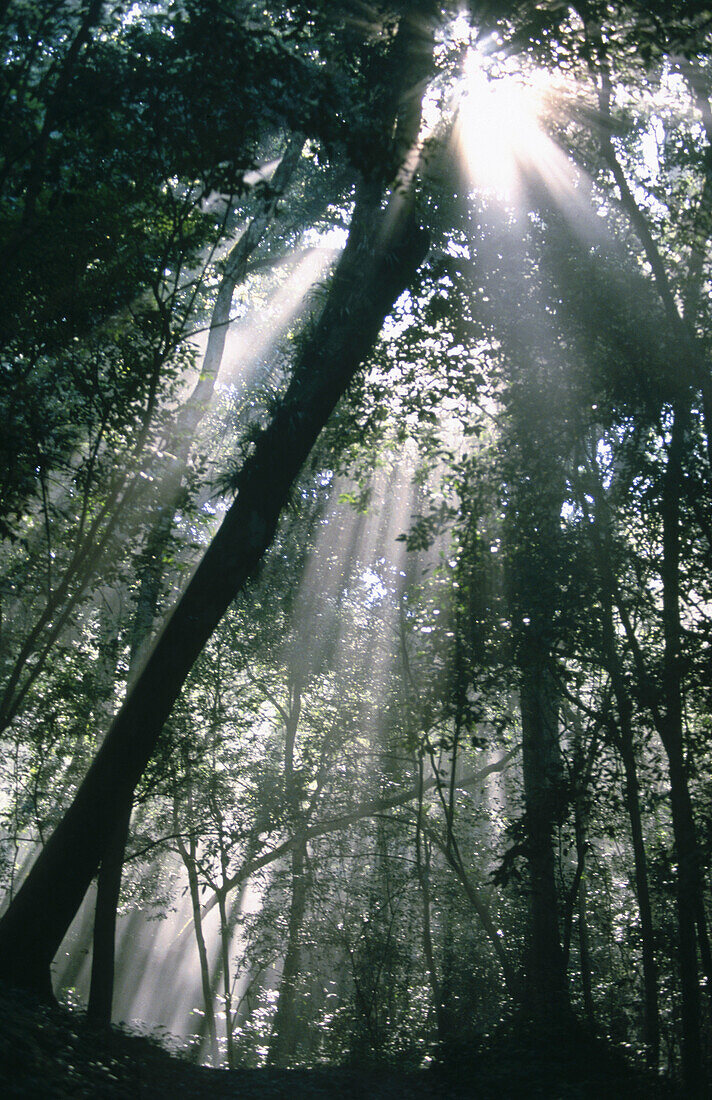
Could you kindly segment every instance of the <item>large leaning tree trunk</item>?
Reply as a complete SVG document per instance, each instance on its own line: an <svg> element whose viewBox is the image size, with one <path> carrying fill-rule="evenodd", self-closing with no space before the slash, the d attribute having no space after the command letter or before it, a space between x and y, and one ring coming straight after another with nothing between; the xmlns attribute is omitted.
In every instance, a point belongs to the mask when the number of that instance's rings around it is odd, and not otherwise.
<svg viewBox="0 0 712 1100"><path fill-rule="evenodd" d="M321 314L298 357L291 382L269 425L263 430L235 480L236 499L164 627L72 802L0 923L0 978L51 997L50 965L117 828L118 819L152 755L161 730L196 659L228 607L251 576L271 542L289 491L337 402L368 355L393 304L411 282L428 249L427 236L416 224L413 212L413 180L405 170L395 172L395 184L373 175L360 181L347 244L337 267ZM432 35L426 32L427 2L403 16L388 64L382 67L388 81L380 101L391 104L382 120L384 133L395 132L401 166L411 160L420 126L419 92L432 64Z"/></svg>
<svg viewBox="0 0 712 1100"><path fill-rule="evenodd" d="M277 205L294 174L305 143L303 134L292 135L273 177L268 195L228 255L211 318L206 351L197 383L178 414L173 432L169 434L164 450L172 456L162 474L157 498L164 502L148 533L141 571L138 599L131 633L129 671L129 685L140 665L143 649L153 630L163 578L163 557L171 536L187 473L190 455L200 423L210 406L221 365L235 288L247 277L249 261L277 214ZM111 1021L114 984L117 914L125 854L133 806L132 791L118 816L117 827L102 858L98 876L93 935L91 976L87 1015L94 1023L108 1026Z"/></svg>

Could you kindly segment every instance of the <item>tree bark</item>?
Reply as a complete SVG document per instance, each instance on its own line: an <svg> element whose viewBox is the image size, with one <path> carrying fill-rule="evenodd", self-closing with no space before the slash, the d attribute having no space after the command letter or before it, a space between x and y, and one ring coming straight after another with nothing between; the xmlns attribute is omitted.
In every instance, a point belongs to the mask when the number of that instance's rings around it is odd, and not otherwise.
<svg viewBox="0 0 712 1100"><path fill-rule="evenodd" d="M292 850L291 871L291 897L287 945L280 979L279 996L269 1047L269 1063L278 1066L288 1066L293 1060L298 1041L297 1021L296 983L301 969L301 939L308 893L306 844L302 843Z"/></svg>
<svg viewBox="0 0 712 1100"><path fill-rule="evenodd" d="M654 946L654 930L639 795L639 785L630 717L630 703L625 692L614 688L617 699L620 727L619 749L624 768L625 782L624 794L631 830L635 875L635 885L641 924L642 956L643 969L646 1058L651 1067L657 1068L659 1057L660 1038L657 969Z"/></svg>
<svg viewBox="0 0 712 1100"><path fill-rule="evenodd" d="M447 1012L444 1005L442 988L438 977L432 933L431 912L430 867L430 845L423 829L423 758L422 753L419 757L419 783L420 793L417 812L415 838L416 868L420 887L422 912L423 953L436 1017L438 1050L441 1056L449 1036L446 1021Z"/></svg>
<svg viewBox="0 0 712 1100"><path fill-rule="evenodd" d="M603 656L603 664L609 676L618 715L616 746L622 760L625 778L624 797L630 824L634 863L634 882L640 917L644 996L644 1032L647 1063L657 1071L660 1052L660 1031L658 975L654 943L654 928L640 802L636 756L633 732L633 707L626 683L618 644L614 617L615 585L611 563L612 553L609 516L603 500L603 487L598 483L595 495L595 513L590 527L598 576ZM647 686L644 677L640 686Z"/></svg>
<svg viewBox="0 0 712 1100"><path fill-rule="evenodd" d="M117 912L126 843L128 839L132 806L132 798L123 807L109 844L102 859L101 872L98 879L92 945L92 961L89 998L87 1006L87 1018L97 1025L109 1027L111 1021L114 985Z"/></svg>
<svg viewBox="0 0 712 1100"><path fill-rule="evenodd" d="M187 847L182 839L178 837L178 849L187 872L194 928L199 960L204 1011L204 1032L209 1042L211 1060L216 1067L218 1063L217 1031L213 1003L213 991L208 958L202 922L200 898L200 889L196 861L196 846L194 838L191 834Z"/></svg>
<svg viewBox="0 0 712 1100"><path fill-rule="evenodd" d="M526 824L526 852L529 871L530 923L526 973L525 1004L534 1021L547 1024L561 1022L570 1016L570 1008L559 925L553 838L556 799L560 768L558 726L558 710L550 670L531 653L524 657L520 690L520 700L523 740L523 764Z"/></svg>
<svg viewBox="0 0 712 1100"><path fill-rule="evenodd" d="M296 993L295 985L301 968L301 937L308 896L306 839L302 839L291 850L291 896L286 949L281 972L278 1001L269 1044L269 1063L280 1066L289 1066L294 1055L297 1039ZM299 794L295 781L295 751L301 709L302 675L293 668L289 678L287 707L285 711L284 786L284 800L290 819L298 828L303 825Z"/></svg>
<svg viewBox="0 0 712 1100"><path fill-rule="evenodd" d="M586 913L586 892L585 879L579 884L578 899L578 923L581 976L584 1006L587 1022L591 1030L595 1032L595 1010L593 998L590 949Z"/></svg>
<svg viewBox="0 0 712 1100"><path fill-rule="evenodd" d="M642 955L644 994L644 1030L647 1062L657 1070L660 1047L660 1035L657 970L654 945L654 930L639 795L639 786L632 728L632 706L627 692L615 649L615 633L613 623L612 604L608 596L604 610L604 636L607 653L607 661L618 712L620 737L618 747L623 765L625 778L624 795L630 824L635 873L635 886L641 925Z"/></svg>
<svg viewBox="0 0 712 1100"><path fill-rule="evenodd" d="M225 894L221 887L218 893L218 902L220 922L220 942L223 985L223 998L225 1021L226 1057L228 1069L234 1069L234 1051L233 1034L234 1022L232 1004L232 991L229 950L230 946L230 931L228 921Z"/></svg>
<svg viewBox="0 0 712 1100"><path fill-rule="evenodd" d="M677 876L677 904L679 935L679 957L682 994L682 1034L683 1074L687 1095L691 1097L701 1095L702 1087L700 1009L696 932L696 920L701 904L701 880L695 827L684 758L680 602L680 495L682 488L682 467L685 433L688 420L687 409L679 405L673 411L674 418L663 487L662 511L663 529L663 558L662 562L664 651L663 682L664 717L659 731L668 757L673 830L678 867Z"/></svg>
<svg viewBox="0 0 712 1100"><path fill-rule="evenodd" d="M582 990L585 1016L590 1030L595 1032L595 1010L593 998L591 959L586 912L586 877L584 871L586 856L586 819L583 792L579 791L576 796L574 810L574 822L577 865L579 869L577 888L577 919ZM578 769L579 782L584 769ZM582 755L579 750L578 757Z"/></svg>
<svg viewBox="0 0 712 1100"><path fill-rule="evenodd" d="M254 572L273 537L289 491L333 409L369 353L394 302L408 286L428 250L427 236L417 225L401 181L384 209L384 184L374 177L360 183L347 244L334 275L323 310L296 363L292 380L270 424L261 433L235 481L236 499L154 646L68 810L47 843L0 924L0 978L51 997L49 966L104 854L120 814L149 761L162 728L193 665L226 610ZM422 26L416 14L403 21L396 41L402 52L418 55L415 70L423 76ZM403 63L398 100L413 88L414 64L411 56ZM413 131L410 146L418 139Z"/></svg>

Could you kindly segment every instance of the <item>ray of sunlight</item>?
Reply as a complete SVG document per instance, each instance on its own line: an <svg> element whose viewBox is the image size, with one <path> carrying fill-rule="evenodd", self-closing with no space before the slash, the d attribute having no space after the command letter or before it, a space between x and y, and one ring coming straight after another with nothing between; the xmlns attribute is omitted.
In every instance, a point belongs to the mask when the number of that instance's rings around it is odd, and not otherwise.
<svg viewBox="0 0 712 1100"><path fill-rule="evenodd" d="M456 139L460 156L471 187L490 194L505 205L521 209L525 204L531 183L543 185L551 198L564 209L581 208L582 202L577 191L580 173L544 128L543 121L548 109L547 102L554 93L550 75L540 70L495 69L477 49L470 49L466 55L456 126Z"/></svg>

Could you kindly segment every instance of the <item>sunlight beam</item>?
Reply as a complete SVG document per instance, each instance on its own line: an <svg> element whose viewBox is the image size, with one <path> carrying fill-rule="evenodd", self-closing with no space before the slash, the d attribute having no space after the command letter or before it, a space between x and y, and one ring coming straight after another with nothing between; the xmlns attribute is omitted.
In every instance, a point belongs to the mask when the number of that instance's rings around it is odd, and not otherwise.
<svg viewBox="0 0 712 1100"><path fill-rule="evenodd" d="M578 171L555 142L545 131L542 124L547 109L545 99L552 91L550 75L540 70L491 73L486 60L475 48L466 55L456 129L457 144L462 163L472 188L487 193L504 205L519 209L526 207L530 186L543 186L550 197L563 209L580 208L581 200L577 192Z"/></svg>

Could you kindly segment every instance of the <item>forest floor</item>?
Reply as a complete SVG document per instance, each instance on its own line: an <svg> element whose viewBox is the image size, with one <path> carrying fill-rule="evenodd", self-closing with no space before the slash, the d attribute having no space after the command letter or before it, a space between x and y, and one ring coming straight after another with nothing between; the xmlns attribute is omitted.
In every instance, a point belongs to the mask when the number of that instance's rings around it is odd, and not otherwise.
<svg viewBox="0 0 712 1100"><path fill-rule="evenodd" d="M680 1096L669 1084L639 1073L605 1045L582 1041L576 1044L536 1043L510 1029L479 1052L444 1068L404 1073L393 1069L323 1068L311 1070L240 1069L229 1071L195 1066L147 1038L116 1029L99 1032L89 1026L81 1014L61 1007L40 1006L28 997L0 986L0 1095L35 1100L83 1097L112 1100L144 1098L195 1098L199 1100L328 1100L434 1100L441 1097L451 1100L499 1100L540 1097L549 1100L605 1100Z"/></svg>

